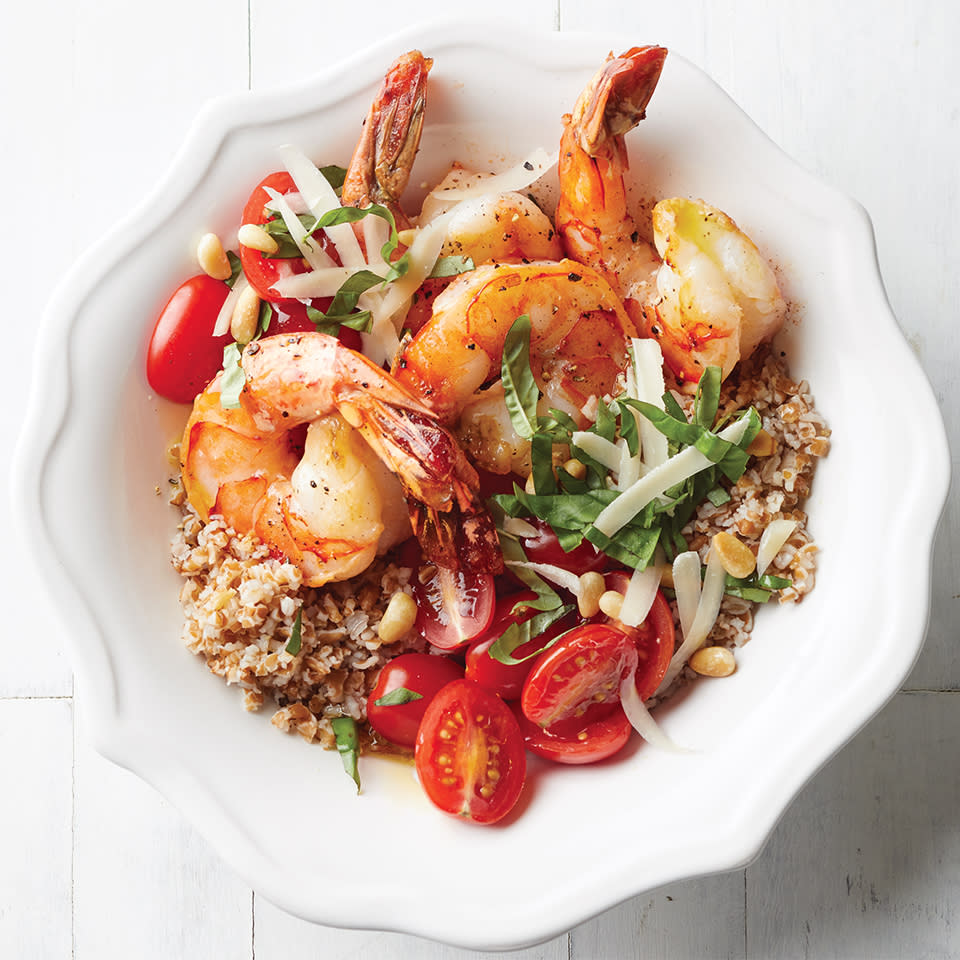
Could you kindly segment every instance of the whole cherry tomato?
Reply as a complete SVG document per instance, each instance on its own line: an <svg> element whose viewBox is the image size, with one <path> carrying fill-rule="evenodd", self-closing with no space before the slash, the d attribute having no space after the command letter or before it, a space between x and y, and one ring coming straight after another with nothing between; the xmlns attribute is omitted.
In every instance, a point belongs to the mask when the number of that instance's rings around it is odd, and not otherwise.
<svg viewBox="0 0 960 960"><path fill-rule="evenodd" d="M422 717L436 693L447 684L464 676L463 667L448 657L408 652L390 660L381 670L375 686L368 698L367 717L374 730L393 743L403 746L413 747ZM377 703L389 694L403 689L419 697L392 704Z"/></svg>
<svg viewBox="0 0 960 960"><path fill-rule="evenodd" d="M428 707L418 731L415 752L415 765L420 782L431 801L445 812L479 823L492 823L504 817L518 801L525 780L526 764L524 744L517 721L510 709L502 700L468 680L457 680L440 689Z"/></svg>
<svg viewBox="0 0 960 960"><path fill-rule="evenodd" d="M161 396L177 403L191 403L222 367L224 346L234 341L229 333L214 338L213 332L218 314L230 290L226 283L202 274L191 278L179 286L162 310L156 322L147 348L146 371L149 386Z"/></svg>

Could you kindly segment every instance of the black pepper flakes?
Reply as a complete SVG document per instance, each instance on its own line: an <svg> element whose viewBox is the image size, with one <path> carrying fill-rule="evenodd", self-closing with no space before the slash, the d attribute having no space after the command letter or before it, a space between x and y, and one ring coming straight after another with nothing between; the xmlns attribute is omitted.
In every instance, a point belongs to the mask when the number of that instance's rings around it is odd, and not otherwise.
<svg viewBox="0 0 960 960"><path fill-rule="evenodd" d="M571 282L578 282L582 280L582 276L573 272L568 274L568 280Z"/></svg>

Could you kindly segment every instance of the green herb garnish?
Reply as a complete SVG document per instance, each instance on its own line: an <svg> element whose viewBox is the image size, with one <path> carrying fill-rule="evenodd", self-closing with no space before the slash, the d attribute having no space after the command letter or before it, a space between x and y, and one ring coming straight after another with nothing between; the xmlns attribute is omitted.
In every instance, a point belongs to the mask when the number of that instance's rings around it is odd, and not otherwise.
<svg viewBox="0 0 960 960"><path fill-rule="evenodd" d="M296 617L292 627L289 641L285 648L286 652L294 656L298 655L301 649L302 637L302 609L298 609Z"/></svg>
<svg viewBox="0 0 960 960"><path fill-rule="evenodd" d="M240 257L232 251L227 251L227 256L231 269L231 276L224 281L231 289L233 287L242 271L242 263Z"/></svg>
<svg viewBox="0 0 960 960"><path fill-rule="evenodd" d="M389 706L400 705L415 701L423 698L422 694L404 687L398 687L375 700L374 702L376 706Z"/></svg>
<svg viewBox="0 0 960 960"><path fill-rule="evenodd" d="M335 717L331 721L337 747L344 769L354 782L359 794L361 787L358 766L359 744L359 736L357 724L351 717Z"/></svg>
<svg viewBox="0 0 960 960"><path fill-rule="evenodd" d="M240 363L241 349L238 343L234 342L224 346L222 372L220 384L220 403L223 408L236 408L240 406L239 398L246 381L245 374Z"/></svg>
<svg viewBox="0 0 960 960"><path fill-rule="evenodd" d="M455 276L475 269L474 261L468 256L452 255L438 258L427 279L443 278Z"/></svg>

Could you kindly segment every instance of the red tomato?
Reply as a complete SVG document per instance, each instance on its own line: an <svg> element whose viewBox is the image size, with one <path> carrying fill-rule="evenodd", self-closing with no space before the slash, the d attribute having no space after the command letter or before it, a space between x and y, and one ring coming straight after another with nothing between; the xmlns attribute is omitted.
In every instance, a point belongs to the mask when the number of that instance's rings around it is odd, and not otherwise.
<svg viewBox="0 0 960 960"><path fill-rule="evenodd" d="M422 717L436 693L447 684L463 677L463 667L447 657L416 653L399 655L382 668L375 686L368 698L367 717L374 730L391 742L403 746L413 747ZM376 701L400 687L421 695L419 699L395 705L377 705Z"/></svg>
<svg viewBox="0 0 960 960"><path fill-rule="evenodd" d="M443 811L480 823L492 823L502 818L512 809L520 795L525 780L526 764L524 745L517 721L510 709L502 700L468 680L457 680L441 689L427 709L418 732L415 751L415 765L420 782L431 801Z"/></svg>
<svg viewBox="0 0 960 960"><path fill-rule="evenodd" d="M597 704L595 708L589 708L583 718L563 721L547 729L542 728L530 720L519 710L515 711L527 749L540 756L553 761L568 764L587 764L605 759L617 752L628 742L632 732L632 725L619 705Z"/></svg>
<svg viewBox="0 0 960 960"><path fill-rule="evenodd" d="M229 292L227 284L202 274L186 281L175 291L159 315L148 345L146 363L147 378L152 389L161 396L178 403L191 403L222 367L224 347L233 340L229 333L214 338L213 330L220 310Z"/></svg>
<svg viewBox="0 0 960 960"><path fill-rule="evenodd" d="M486 630L492 619L495 599L494 580L491 574L469 572L436 566L424 583L419 575L413 580L414 594L418 604L417 629L429 643L440 649L451 650L462 646Z"/></svg>
<svg viewBox="0 0 960 960"><path fill-rule="evenodd" d="M602 571L609 561L606 555L596 549L592 544L585 540L572 551L567 552L561 547L554 531L542 520L534 518L527 521L539 531L535 536L521 538L520 542L528 559L532 562L552 564L562 567L579 575L589 571Z"/></svg>
<svg viewBox="0 0 960 960"><path fill-rule="evenodd" d="M593 623L574 628L537 660L525 683L521 697L521 707L527 718L544 728L552 727L560 722L583 717L595 703L619 702L619 689L623 678L637 670L638 652L632 637L613 625Z"/></svg>
<svg viewBox="0 0 960 960"><path fill-rule="evenodd" d="M604 622L609 622L630 635L636 644L639 656L636 679L638 693L643 701L652 696L662 681L674 652L675 632L673 617L669 605L659 589L647 618L638 628L628 627L621 622L607 617L602 618ZM624 593L629 582L629 575L621 571L616 571L605 576L606 587Z"/></svg>
<svg viewBox="0 0 960 960"><path fill-rule="evenodd" d="M490 626L470 645L466 653L466 677L476 682L485 689L509 700L520 696L526 678L535 663L535 657L518 664L507 664L493 658L489 652L491 646L511 624L517 623L537 614L536 610L525 608L518 613L513 612L515 606L536 597L534 592L528 590L498 599ZM553 624L543 633L520 645L512 654L516 660L533 654L570 626L569 619L565 618Z"/></svg>

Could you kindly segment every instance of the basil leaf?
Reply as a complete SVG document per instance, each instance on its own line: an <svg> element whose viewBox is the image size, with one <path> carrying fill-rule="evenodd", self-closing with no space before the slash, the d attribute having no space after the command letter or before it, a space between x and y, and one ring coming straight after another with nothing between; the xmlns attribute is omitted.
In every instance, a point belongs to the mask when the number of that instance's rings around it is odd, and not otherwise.
<svg viewBox="0 0 960 960"><path fill-rule="evenodd" d="M553 470L552 457L553 444L550 438L537 432L531 439L531 461L534 489L538 495L548 495L557 493L558 488Z"/></svg>
<svg viewBox="0 0 960 960"><path fill-rule="evenodd" d="M374 703L377 706L389 706L400 705L415 701L423 698L422 694L404 687L398 687L375 700Z"/></svg>
<svg viewBox="0 0 960 960"><path fill-rule="evenodd" d="M258 328L261 333L265 333L269 327L273 317L274 311L270 301L263 300L261 302L258 320Z"/></svg>
<svg viewBox="0 0 960 960"><path fill-rule="evenodd" d="M635 400L628 398L620 398L619 402L637 410L651 422L655 428L676 444L694 445L702 434L704 430L697 425L689 423L684 419L679 420L665 411L648 402Z"/></svg>
<svg viewBox="0 0 960 960"><path fill-rule="evenodd" d="M328 165L318 168L321 173L333 189L339 193L343 185L347 173L346 168L336 165Z"/></svg>
<svg viewBox="0 0 960 960"><path fill-rule="evenodd" d="M342 316L333 316L330 311L324 312L311 306L307 306L307 317L314 322L318 332L325 333L332 336L336 336L340 328L345 326L360 332L369 332L371 325L371 313L367 311L358 311Z"/></svg>
<svg viewBox="0 0 960 960"><path fill-rule="evenodd" d="M534 609L543 611L556 609L560 607L562 602L558 593L536 572L528 568L511 566L510 571L532 591L536 594L535 599L523 601L523 605ZM504 561L525 562L527 558L521 546L517 541L507 538L501 538L501 545Z"/></svg>
<svg viewBox="0 0 960 960"><path fill-rule="evenodd" d="M232 289L242 271L242 263L240 257L232 251L228 251L227 255L231 270L231 276L224 281Z"/></svg>
<svg viewBox="0 0 960 960"><path fill-rule="evenodd" d="M635 457L638 453L640 448L639 431L638 424L635 416L629 407L620 407L619 430L620 437L626 441L630 455Z"/></svg>
<svg viewBox="0 0 960 960"><path fill-rule="evenodd" d="M282 217L276 216L260 225L278 244L278 249L272 254L262 254L267 259L287 259L302 258L302 253L293 239ZM298 219L306 227L314 222L314 218L309 215L299 215Z"/></svg>
<svg viewBox="0 0 960 960"><path fill-rule="evenodd" d="M544 633L550 626L572 611L575 607L571 604L541 613L519 623L511 624L488 649L489 656L498 662L510 665L522 663L537 656L558 641L563 634L558 634L535 651L519 658L515 658L511 655L519 647Z"/></svg>
<svg viewBox="0 0 960 960"><path fill-rule="evenodd" d="M372 204L365 208L347 207L334 208L316 220L308 232L312 233L318 229L348 223L355 223L370 215L378 216L387 221L390 227L390 237L381 247L381 256L386 263L391 264L389 271L384 278L378 278L378 282L388 283L404 275L409 268L409 257L406 252L394 262L391 262L393 255L399 247L399 240L393 215L388 208L378 204Z"/></svg>
<svg viewBox="0 0 960 960"><path fill-rule="evenodd" d="M671 391L667 390L664 394L662 399L664 410L671 417L683 423L687 422L686 416L682 408Z"/></svg>
<svg viewBox="0 0 960 960"><path fill-rule="evenodd" d="M599 398L597 402L597 416L591 432L595 433L608 441L613 442L616 434L616 418L602 398Z"/></svg>
<svg viewBox="0 0 960 960"><path fill-rule="evenodd" d="M693 422L707 430L712 429L717 413L719 402L721 379L721 368L717 366L709 366L704 369L699 380L695 397Z"/></svg>
<svg viewBox="0 0 960 960"><path fill-rule="evenodd" d="M769 574L765 574L756 580L760 586L767 589L774 590L784 589L792 585L792 580L785 578Z"/></svg>
<svg viewBox="0 0 960 960"><path fill-rule="evenodd" d="M288 644L286 646L286 652L294 656L298 655L301 649L302 635L302 609L298 609L296 617L292 627Z"/></svg>
<svg viewBox="0 0 960 960"><path fill-rule="evenodd" d="M222 374L220 384L220 403L223 409L240 407L239 397L246 381L245 373L240 363L241 350L239 344L233 342L225 346L223 352Z"/></svg>
<svg viewBox="0 0 960 960"><path fill-rule="evenodd" d="M452 277L475 269L474 261L468 256L452 255L438 258L427 279Z"/></svg>
<svg viewBox="0 0 960 960"><path fill-rule="evenodd" d="M520 437L528 440L532 438L538 427L537 406L540 392L532 374L529 355L531 322L529 316L524 314L514 321L506 335L502 357L501 370L506 405L514 428Z"/></svg>
<svg viewBox="0 0 960 960"><path fill-rule="evenodd" d="M730 501L731 497L728 491L724 488L720 486L716 486L707 492L706 497L714 506L720 506Z"/></svg>
<svg viewBox="0 0 960 960"><path fill-rule="evenodd" d="M336 746L341 758L344 769L355 783L359 794L361 785L358 770L359 737L356 723L351 717L334 717L331 722L336 742Z"/></svg>

